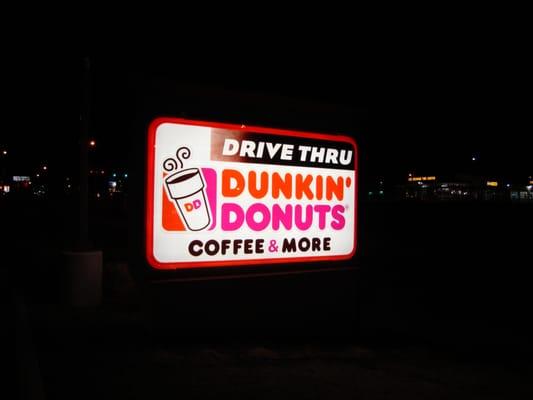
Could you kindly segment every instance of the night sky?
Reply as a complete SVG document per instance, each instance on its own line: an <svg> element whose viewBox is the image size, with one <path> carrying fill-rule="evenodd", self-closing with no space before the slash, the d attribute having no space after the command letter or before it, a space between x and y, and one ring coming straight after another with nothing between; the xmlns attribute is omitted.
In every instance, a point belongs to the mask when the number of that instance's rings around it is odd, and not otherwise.
<svg viewBox="0 0 533 400"><path fill-rule="evenodd" d="M507 201L429 203L376 201L369 193L383 179L385 201L391 187L406 182L408 173L453 180L460 173L522 185L533 175L531 97L530 46L496 33L489 37L484 29L449 42L455 23L447 19L440 41L417 29L413 38L427 40L413 49L411 38L396 38L396 32L387 33L385 43L396 41L393 49L373 44L372 54L362 54L360 38L351 29L366 16L349 11L343 42L325 34L327 24L314 25L315 38L300 30L278 53L248 39L243 45L218 42L216 52L199 45L193 53L182 46L205 30L194 15L197 31L171 35L173 46L137 55L91 55L91 82L84 86L83 57L31 52L17 42L19 55L4 55L0 68L2 123L0 130L0 176L34 175L47 166L48 179L36 179L33 187L49 185L49 196L4 196L2 204L6 269L15 289L0 292L28 301L28 318L19 317L25 301L9 299L5 319L12 319L18 329L4 329L11 337L2 341L18 353L19 325L32 325L26 336L36 354L28 370L40 365L46 394L68 398L81 387L85 397L140 395L144 398L201 392L238 394L297 393L333 398L343 390L349 393L424 397L429 391L452 398L492 395L510 399L531 391L531 270L531 233L531 208L505 193ZM285 269L285 264L211 270L156 271L146 263L145 171L143 147L149 121L162 116L349 135L358 142L360 186L357 213L357 254L346 261L307 262ZM87 313L66 309L66 275L72 276L74 263L65 270L58 262L89 249L103 250L103 304ZM89 149L89 168L105 169L106 173L89 180L89 237L92 246L79 239L86 224L73 193L65 190L65 176L77 187L82 92L90 87L89 138L96 140L96 148ZM124 174L124 195L94 196L94 188L110 179L113 172ZM223 20L246 36L255 19ZM298 349L298 356L276 356L276 341ZM331 347L346 343L355 350L331 358ZM417 8L412 14L432 25L429 13ZM267 39L272 39L278 20L268 24ZM477 7L467 25L483 17ZM318 267L332 272L299 274ZM176 13L171 29L185 17ZM5 365L21 363L8 355ZM101 35L95 22L90 34ZM223 279L209 280L211 272ZM497 18L486 21L499 27Z"/></svg>
<svg viewBox="0 0 533 400"><path fill-rule="evenodd" d="M528 144L532 129L524 76L520 62L497 63L489 56L458 54L454 57L434 55L415 59L393 57L370 68L347 55L328 58L306 54L282 60L265 59L213 58L193 64L180 57L92 57L92 102L90 136L98 141L99 163L115 168L125 165L127 157L121 149L126 133L126 120L136 113L130 95L140 87L154 81L193 92L199 87L199 97L209 98L214 92L220 99L227 92L234 100L243 94L259 99L256 106L239 109L243 102L233 101L216 111L216 102L196 99L191 109L161 107L162 114L187 112L190 117L202 116L234 123L233 118L247 118L252 125L263 123L278 127L345 133L353 135L360 144L363 170L370 178L384 177L393 181L403 181L408 171L420 174L450 174L474 170L488 175L521 181L533 173L533 163ZM66 169L76 164L83 68L80 57L40 57L12 60L4 66L3 82L4 126L1 144L9 149L10 160L21 174L29 173L43 162ZM291 103L304 110L310 103L312 110L327 110L314 119L301 112L291 117ZM172 102L170 89L161 97ZM275 117L276 110L283 110L282 117Z"/></svg>

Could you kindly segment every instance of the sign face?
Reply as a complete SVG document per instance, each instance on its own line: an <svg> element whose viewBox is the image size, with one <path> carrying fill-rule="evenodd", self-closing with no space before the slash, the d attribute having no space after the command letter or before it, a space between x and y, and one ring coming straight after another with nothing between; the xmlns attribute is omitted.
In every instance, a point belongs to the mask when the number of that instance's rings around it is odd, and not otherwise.
<svg viewBox="0 0 533 400"><path fill-rule="evenodd" d="M167 118L159 118L151 123L148 134L146 220L146 253L148 262L153 268L164 269L230 266L248 264L266 264L350 259L354 254L356 246L357 149L354 140L345 136L329 135Z"/></svg>

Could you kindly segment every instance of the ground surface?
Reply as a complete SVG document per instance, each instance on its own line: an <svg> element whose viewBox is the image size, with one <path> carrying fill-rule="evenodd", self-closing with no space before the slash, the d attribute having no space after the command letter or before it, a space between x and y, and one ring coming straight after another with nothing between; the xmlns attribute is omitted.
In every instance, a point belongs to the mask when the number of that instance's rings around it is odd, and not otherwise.
<svg viewBox="0 0 533 400"><path fill-rule="evenodd" d="M529 318L532 302L529 265L530 233L525 227L533 226L532 208L508 205L362 204L360 242L353 272L335 272L286 277L166 285L144 286L133 278L127 261L127 228L120 206L92 208L91 233L97 246L104 250L104 301L101 307L84 310L71 309L65 304L60 251L71 244L72 220L65 218L69 210L49 204L20 204L1 215L7 235L4 240L9 255L2 273L12 284L3 285L4 313L17 329L4 329L3 352L6 365L19 365L20 354L12 349L23 347L26 364L33 357L32 377L38 371L46 399L215 398L360 398L379 399L392 398L505 399L533 398L533 346ZM20 298L25 305L26 324L20 322ZM20 335L20 328L26 325L30 335ZM35 378L23 382L26 386L35 384ZM19 300L10 293L16 287Z"/></svg>
<svg viewBox="0 0 533 400"><path fill-rule="evenodd" d="M342 343L253 343L182 341L163 340L148 329L137 312L114 310L61 311L42 308L34 311L34 320L37 330L36 353L42 373L46 395L50 399L146 399L188 398L192 399L229 398L285 399L294 398L321 399L345 399L354 398L377 399L529 399L533 397L533 367L527 359L501 358L498 353L486 354L483 360L469 352L458 353L417 345L400 345L381 347Z"/></svg>

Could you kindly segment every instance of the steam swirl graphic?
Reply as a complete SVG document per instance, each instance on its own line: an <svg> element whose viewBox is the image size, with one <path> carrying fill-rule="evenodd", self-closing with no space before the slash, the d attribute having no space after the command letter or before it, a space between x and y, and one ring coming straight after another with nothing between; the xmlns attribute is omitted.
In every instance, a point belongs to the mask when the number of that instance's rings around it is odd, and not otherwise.
<svg viewBox="0 0 533 400"><path fill-rule="evenodd" d="M184 159L188 159L190 156L191 152L189 148L185 147L181 147L177 150L176 155L176 156L180 164L180 169L184 168L183 167L183 162L182 158Z"/></svg>
<svg viewBox="0 0 533 400"><path fill-rule="evenodd" d="M186 147L180 147L176 152L176 156L177 160L173 158L167 158L163 163L163 167L167 172L173 171L178 169L178 162L179 164L179 169L183 169L184 164L183 160L189 158L191 153L190 149Z"/></svg>
<svg viewBox="0 0 533 400"><path fill-rule="evenodd" d="M178 168L178 164L177 161L172 158L169 158L164 161L163 166L164 169L169 172L177 169Z"/></svg>

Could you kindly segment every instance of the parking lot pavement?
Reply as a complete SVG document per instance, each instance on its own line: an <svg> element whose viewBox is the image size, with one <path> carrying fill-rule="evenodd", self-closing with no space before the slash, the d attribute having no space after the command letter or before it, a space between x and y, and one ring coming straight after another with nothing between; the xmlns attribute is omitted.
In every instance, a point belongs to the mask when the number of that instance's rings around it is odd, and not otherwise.
<svg viewBox="0 0 533 400"><path fill-rule="evenodd" d="M533 369L529 359L492 357L490 347L484 357L466 352L447 351L415 343L397 343L393 345L363 344L357 341L337 343L331 340L291 342L260 340L239 341L198 339L182 336L179 331L161 332L152 323L145 308L136 303L109 301L102 306L91 309L71 309L55 305L32 305L31 314L36 350L47 399L166 399L174 397L210 399L223 397L268 399L275 398L343 399L347 398L394 399L533 399Z"/></svg>

